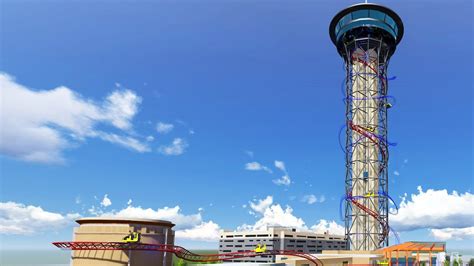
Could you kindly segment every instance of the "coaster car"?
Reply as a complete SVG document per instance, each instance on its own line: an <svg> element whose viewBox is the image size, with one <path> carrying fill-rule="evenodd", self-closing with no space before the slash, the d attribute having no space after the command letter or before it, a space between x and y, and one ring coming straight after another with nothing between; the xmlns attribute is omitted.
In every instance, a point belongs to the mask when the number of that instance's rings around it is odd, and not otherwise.
<svg viewBox="0 0 474 266"><path fill-rule="evenodd" d="M130 232L130 234L123 238L122 242L125 243L138 243L140 240L140 233L136 232Z"/></svg>
<svg viewBox="0 0 474 266"><path fill-rule="evenodd" d="M265 244L262 246L261 244L257 244L257 246L254 250L255 253L262 253L266 252L266 244Z"/></svg>

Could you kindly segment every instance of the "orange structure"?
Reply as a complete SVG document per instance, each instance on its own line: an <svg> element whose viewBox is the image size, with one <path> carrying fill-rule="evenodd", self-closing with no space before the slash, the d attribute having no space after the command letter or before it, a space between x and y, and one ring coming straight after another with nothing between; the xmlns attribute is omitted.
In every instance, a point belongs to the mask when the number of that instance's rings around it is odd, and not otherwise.
<svg viewBox="0 0 474 266"><path fill-rule="evenodd" d="M445 252L446 244L445 242L416 242L407 242L400 244L391 246L381 249L385 257L388 261L388 265L392 266L392 259L395 258L396 260L396 265L399 266L399 261L400 255L404 256L405 260L405 265L408 266L408 258L416 255L416 259L415 261L417 265L420 265L420 253L424 254L428 254L429 258L429 266L432 266L432 253ZM395 255L395 257L392 256Z"/></svg>

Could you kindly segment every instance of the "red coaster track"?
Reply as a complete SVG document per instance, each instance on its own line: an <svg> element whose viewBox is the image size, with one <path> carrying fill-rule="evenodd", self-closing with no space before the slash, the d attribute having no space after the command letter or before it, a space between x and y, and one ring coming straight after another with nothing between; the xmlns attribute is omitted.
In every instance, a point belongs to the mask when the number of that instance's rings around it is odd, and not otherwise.
<svg viewBox="0 0 474 266"><path fill-rule="evenodd" d="M264 255L283 255L300 257L309 260L317 266L323 266L323 263L313 255L291 250L269 250L265 252L257 252L250 250L239 252L216 254L196 254L182 247L173 245L154 244L134 243L108 242L53 242L53 245L64 250L118 250L147 251L166 252L175 254L179 258L189 261L196 262L210 262L230 260L240 258L252 257Z"/></svg>

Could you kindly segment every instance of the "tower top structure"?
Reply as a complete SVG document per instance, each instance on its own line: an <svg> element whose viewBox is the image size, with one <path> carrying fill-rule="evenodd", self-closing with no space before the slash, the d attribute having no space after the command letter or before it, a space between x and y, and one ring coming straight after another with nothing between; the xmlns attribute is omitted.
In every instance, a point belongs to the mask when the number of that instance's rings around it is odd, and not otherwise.
<svg viewBox="0 0 474 266"><path fill-rule="evenodd" d="M381 5L370 3L363 3L359 4L355 4L340 11L332 20L329 27L329 33L332 41L336 46L340 55L344 57L346 53L344 46L345 42L361 37L384 37L384 42L390 52L389 51L389 56L391 56L395 50L396 46L402 39L404 32L404 28L402 20L393 10Z"/></svg>

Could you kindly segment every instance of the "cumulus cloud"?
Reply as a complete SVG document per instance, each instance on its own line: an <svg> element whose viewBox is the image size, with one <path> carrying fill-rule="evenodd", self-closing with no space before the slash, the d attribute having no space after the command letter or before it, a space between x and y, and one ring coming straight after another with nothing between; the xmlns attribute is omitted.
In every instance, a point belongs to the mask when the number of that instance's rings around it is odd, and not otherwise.
<svg viewBox="0 0 474 266"><path fill-rule="evenodd" d="M318 224L311 226L311 230L316 231L314 232L322 234L326 232L330 234L340 235L344 235L345 233L345 228L341 225L338 224L334 221L329 221L322 219L320 219Z"/></svg>
<svg viewBox="0 0 474 266"><path fill-rule="evenodd" d="M274 163L275 167L279 169L284 172L286 172L286 168L284 162L282 161L275 160Z"/></svg>
<svg viewBox="0 0 474 266"><path fill-rule="evenodd" d="M111 205L112 205L112 203L110 199L109 197L108 199L108 194L105 194L103 198L103 199L100 204L102 205L100 206L107 207Z"/></svg>
<svg viewBox="0 0 474 266"><path fill-rule="evenodd" d="M188 146L189 146L186 141L180 138L175 138L171 144L169 145L163 145L159 147L158 151L163 154L166 155L179 155L183 154Z"/></svg>
<svg viewBox="0 0 474 266"><path fill-rule="evenodd" d="M311 205L312 204L319 202L320 203L324 202L326 198L324 197L326 196L322 195L318 198L317 196L313 194L308 194L310 195L304 195L301 199L301 201Z"/></svg>
<svg viewBox="0 0 474 266"><path fill-rule="evenodd" d="M461 194L455 191L449 193L446 189L440 190L429 189L425 191L419 185L418 190L418 194L412 194L410 198L406 195L403 198L397 215L390 215L391 225L398 231L407 231L425 228L434 229L443 229L448 231L432 231L440 235L444 232L449 233L449 228L470 228L474 223L474 195L468 192Z"/></svg>
<svg viewBox="0 0 474 266"><path fill-rule="evenodd" d="M207 221L209 222L204 222L192 228L188 229L180 230L176 231L176 238L181 239L193 240L202 241L212 242L218 240L220 236L220 226L212 221Z"/></svg>
<svg viewBox="0 0 474 266"><path fill-rule="evenodd" d="M459 240L474 239L474 226L470 226L472 227L460 228L454 228L434 229L430 229L431 234L435 239L443 241L450 240Z"/></svg>
<svg viewBox="0 0 474 266"><path fill-rule="evenodd" d="M38 206L26 205L14 202L0 202L0 234L21 235L30 235L48 230L57 230L66 226L71 223L74 219L78 218L80 214L72 213L64 215L57 213L46 211Z"/></svg>
<svg viewBox="0 0 474 266"><path fill-rule="evenodd" d="M398 171L394 171L393 174L396 176L400 176L400 173Z"/></svg>
<svg viewBox="0 0 474 266"><path fill-rule="evenodd" d="M245 164L245 168L246 170L255 171L261 171L261 170L265 171L269 173L272 173L272 170L269 168L257 162L250 162Z"/></svg>
<svg viewBox="0 0 474 266"><path fill-rule="evenodd" d="M287 169L286 171L285 163L282 161L275 160L274 163L275 167L281 170L284 174L281 178L272 180L274 184L279 185L289 186L291 183L291 179L289 175Z"/></svg>
<svg viewBox="0 0 474 266"><path fill-rule="evenodd" d="M118 211L108 212L101 214L101 216L106 217L136 218L154 219L163 220L167 220L171 221L176 224L175 229L179 230L184 229L189 229L195 227L203 222L202 217L200 213L186 215L181 212L180 206L159 208L157 209L147 208L143 208L139 206L133 206L129 205L124 209Z"/></svg>
<svg viewBox="0 0 474 266"><path fill-rule="evenodd" d="M255 200L249 202L249 205L252 210L257 213L262 214L263 214L268 207L273 203L273 197L271 196L267 196L265 199Z"/></svg>
<svg viewBox="0 0 474 266"><path fill-rule="evenodd" d="M279 226L292 227L300 230L312 230L320 233L328 231L334 234L344 234L344 228L340 225L339 225L334 221L320 220L318 224L311 226L309 229L303 219L298 217L293 214L293 209L289 206L283 207L279 204L273 204L273 197L268 195L265 199L255 200L251 201L249 206L259 218L254 224L244 224L238 227L237 230L264 230L269 226Z"/></svg>
<svg viewBox="0 0 474 266"><path fill-rule="evenodd" d="M142 99L132 91L121 87L112 92L101 102L95 102L80 95L67 87L62 86L49 90L34 90L18 83L10 76L4 73L0 73L0 88L1 105L0 119L1 123L0 132L0 152L5 155L27 161L46 163L56 163L65 161L63 154L64 150L78 146L88 138L97 138L126 147L139 152L149 151L146 146L130 135L132 128L132 120L138 111L138 107ZM109 126L110 130L118 131L119 135L98 130L98 126Z"/></svg>
<svg viewBox="0 0 474 266"><path fill-rule="evenodd" d="M170 132L174 129L174 125L172 124L165 123L161 122L158 122L156 126L156 129L158 133L162 134L166 134Z"/></svg>
<svg viewBox="0 0 474 266"><path fill-rule="evenodd" d="M291 180L289 176L287 175L283 175L281 178L272 180L276 185L282 185L289 186L291 184Z"/></svg>
<svg viewBox="0 0 474 266"><path fill-rule="evenodd" d="M146 208L131 206L129 201L129 206L122 210L109 212L100 214L104 217L139 218L152 219L167 220L177 224L174 228L176 231L176 237L179 239L206 241L214 241L219 239L220 226L212 221L203 221L201 214L202 209L198 210L198 213L186 215L182 213L180 206L159 208L158 209Z"/></svg>
<svg viewBox="0 0 474 266"><path fill-rule="evenodd" d="M273 205L269 206L260 214L263 216L252 225L245 224L238 227L238 230L265 230L269 226L280 226L293 227L299 229L307 229L303 220L293 215L293 210L290 206L286 206L286 208L282 208L278 203Z"/></svg>

